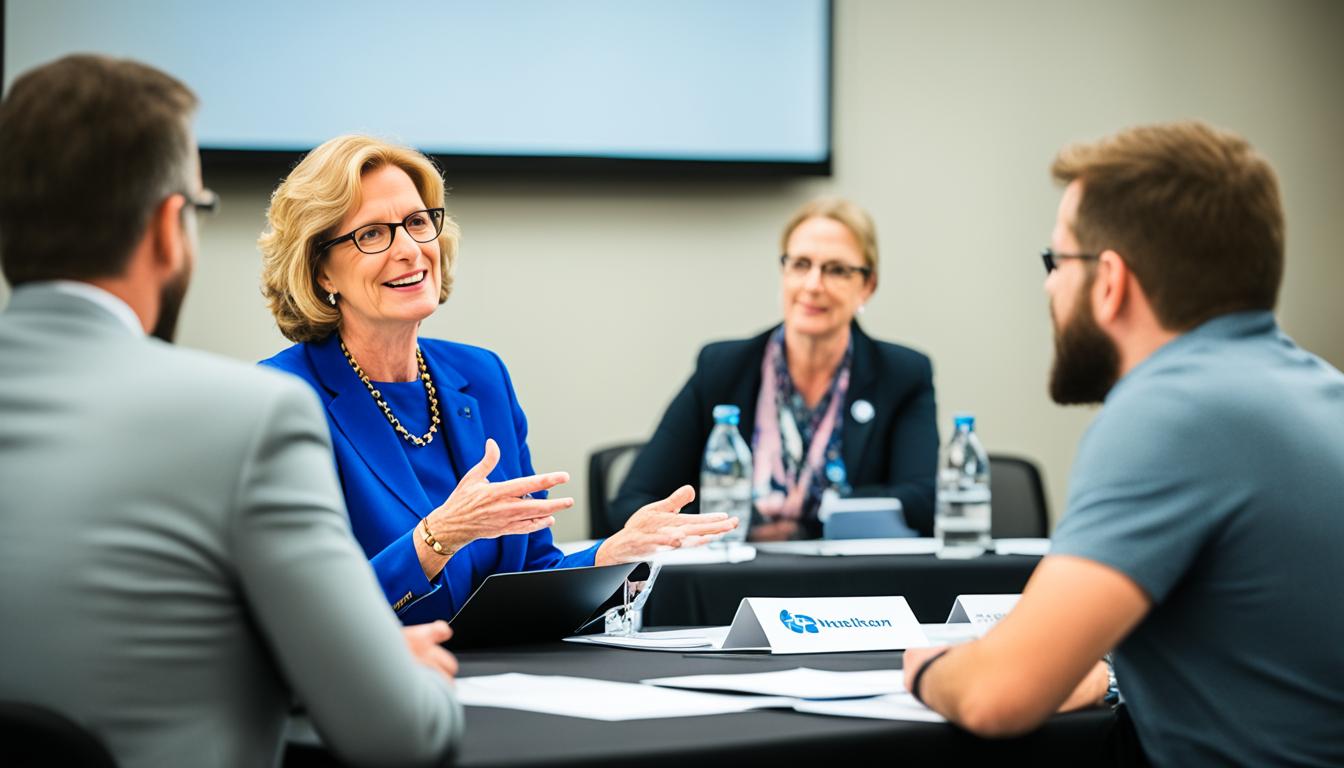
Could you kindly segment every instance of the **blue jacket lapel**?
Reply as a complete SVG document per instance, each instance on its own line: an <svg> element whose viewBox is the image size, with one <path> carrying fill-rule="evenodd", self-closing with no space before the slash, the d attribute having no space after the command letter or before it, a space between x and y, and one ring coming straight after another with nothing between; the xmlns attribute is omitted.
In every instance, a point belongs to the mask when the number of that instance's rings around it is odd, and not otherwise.
<svg viewBox="0 0 1344 768"><path fill-rule="evenodd" d="M443 436L448 442L449 452L459 479L482 459L486 435L478 400L465 392L471 383L461 371L454 366L432 346L422 346L427 366L436 386L440 403ZM502 461L489 478L493 481L507 478Z"/></svg>
<svg viewBox="0 0 1344 768"><path fill-rule="evenodd" d="M324 387L334 395L328 406L333 422L370 469L380 480L408 509L408 513L418 517L434 507L424 492L399 442L402 438L395 432L361 380L354 373L340 349L338 335L334 334L326 340L309 345L308 353L318 377Z"/></svg>

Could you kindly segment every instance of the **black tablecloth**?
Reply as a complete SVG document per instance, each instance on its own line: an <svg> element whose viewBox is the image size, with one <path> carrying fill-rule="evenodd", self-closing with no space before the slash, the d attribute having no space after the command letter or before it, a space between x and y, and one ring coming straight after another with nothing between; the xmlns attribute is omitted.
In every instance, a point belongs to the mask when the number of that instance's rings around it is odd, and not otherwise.
<svg viewBox="0 0 1344 768"><path fill-rule="evenodd" d="M904 596L920 623L944 623L958 594L1020 594L1040 558L1032 556L1003 556L988 554L968 560L940 560L932 555L849 556L825 557L760 553L754 560L743 563L663 567L642 616L646 626L694 626L730 624L742 597Z"/></svg>
<svg viewBox="0 0 1344 768"><path fill-rule="evenodd" d="M743 766L775 761L780 765L800 765L802 760L817 760L821 766L838 766L837 760L878 761L899 765L960 764L976 759L1011 765L1096 765L1105 762L1108 733L1115 720L1109 710L1095 710L1054 717L1039 730L1022 738L994 741L979 739L951 725L829 717L777 710L700 717L607 722L503 709L468 707L465 739L457 764L479 768L490 766L673 766L691 768L731 763ZM836 671L900 667L900 652L786 656L699 656L692 654L623 650L563 643L555 643L493 651L467 651L459 654L462 676L517 672L567 675L633 682L643 678L687 674L762 672L805 666ZM334 764L319 745L292 740L284 763L292 768Z"/></svg>

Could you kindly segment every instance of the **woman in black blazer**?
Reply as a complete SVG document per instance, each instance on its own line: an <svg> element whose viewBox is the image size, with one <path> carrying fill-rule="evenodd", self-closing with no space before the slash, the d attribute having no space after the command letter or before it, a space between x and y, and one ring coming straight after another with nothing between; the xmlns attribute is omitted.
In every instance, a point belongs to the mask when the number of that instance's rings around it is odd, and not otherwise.
<svg viewBox="0 0 1344 768"><path fill-rule="evenodd" d="M653 436L638 457L608 510L610 526L618 529L634 511L685 483L698 487L702 456L713 423L712 410L718 404L736 404L741 410L740 430L753 452L755 511L749 539L817 538L822 531L815 515L824 489L846 485L853 496L894 496L902 501L906 523L922 535L932 535L938 441L931 363L926 356L909 348L871 339L854 320L877 287L878 263L875 230L868 214L850 201L830 197L807 203L791 218L783 233L781 293L784 322L754 338L710 344L701 350L694 374L669 406ZM698 501L684 510L698 512Z"/></svg>

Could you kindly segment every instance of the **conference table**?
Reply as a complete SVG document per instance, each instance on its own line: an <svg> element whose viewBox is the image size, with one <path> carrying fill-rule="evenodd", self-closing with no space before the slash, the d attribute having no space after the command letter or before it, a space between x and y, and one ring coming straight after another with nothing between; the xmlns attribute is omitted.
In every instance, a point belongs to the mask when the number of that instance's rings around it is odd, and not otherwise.
<svg viewBox="0 0 1344 768"><path fill-rule="evenodd" d="M920 623L937 623L945 621L957 596L965 594L1020 594L1039 560L1039 556L986 554L966 560L941 560L931 554L817 556L760 552L749 562L664 566L642 611L645 626L701 626L730 624L742 597L904 596Z"/></svg>
<svg viewBox="0 0 1344 768"><path fill-rule="evenodd" d="M555 768L563 766L656 766L755 765L777 760L781 765L799 765L800 760L818 760L833 766L837 761L880 758L891 764L918 765L927 762L1046 765L1093 765L1105 763L1114 716L1110 709L1095 709L1054 716L1035 732L1014 739L984 740L948 724L892 721L803 714L789 710L762 710L723 715L610 722L491 707L466 708L466 735L455 764L469 768L500 766ZM781 656L761 655L712 655L687 652L653 652L554 642L497 649L461 651L461 677L512 672L573 676L629 682L660 676L776 671L802 666L839 671L900 668L901 652L877 652ZM310 729L300 721L291 728L285 764L291 768L337 765Z"/></svg>
<svg viewBox="0 0 1344 768"><path fill-rule="evenodd" d="M950 725L821 716L785 710L761 710L726 715L610 722L490 707L468 707L466 736L456 763L463 766L536 766L658 765L754 764L768 760L847 759L886 755L893 761L972 760L1013 761L1033 765L1085 765L1103 762L1114 715L1105 709L1054 716L1038 731L1016 739L985 741ZM822 557L761 551L749 562L664 565L644 609L645 627L724 625L730 623L741 598L903 595L921 623L943 623L958 594L1020 593L1040 557L987 554L968 560L942 560L927 554L875 555ZM662 676L775 671L801 667L842 671L901 668L900 651L776 656L757 654L706 654L631 650L558 642L458 651L462 677L512 672L573 676L627 682ZM303 719L293 722L284 765L294 767L337 765Z"/></svg>

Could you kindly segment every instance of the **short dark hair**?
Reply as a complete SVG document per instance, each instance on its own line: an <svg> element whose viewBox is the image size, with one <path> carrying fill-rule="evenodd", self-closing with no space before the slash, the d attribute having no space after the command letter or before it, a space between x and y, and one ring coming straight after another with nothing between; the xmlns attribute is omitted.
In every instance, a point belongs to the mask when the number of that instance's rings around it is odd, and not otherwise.
<svg viewBox="0 0 1344 768"><path fill-rule="evenodd" d="M1246 310L1272 310L1276 304L1284 266L1284 222L1277 179L1268 162L1241 137L1195 121L1134 127L1094 143L1069 146L1059 153L1052 166L1052 176L1064 183L1081 180L1082 194L1073 229L1083 251L1094 253L1112 248L1120 254L1143 288L1162 327L1184 332L1217 315Z"/></svg>
<svg viewBox="0 0 1344 768"><path fill-rule="evenodd" d="M92 55L71 55L30 71L15 80L0 107L0 267L11 284L50 279L86 279L120 275L157 206L170 194L189 191L196 147L189 123L198 98L180 80L136 61Z"/></svg>

